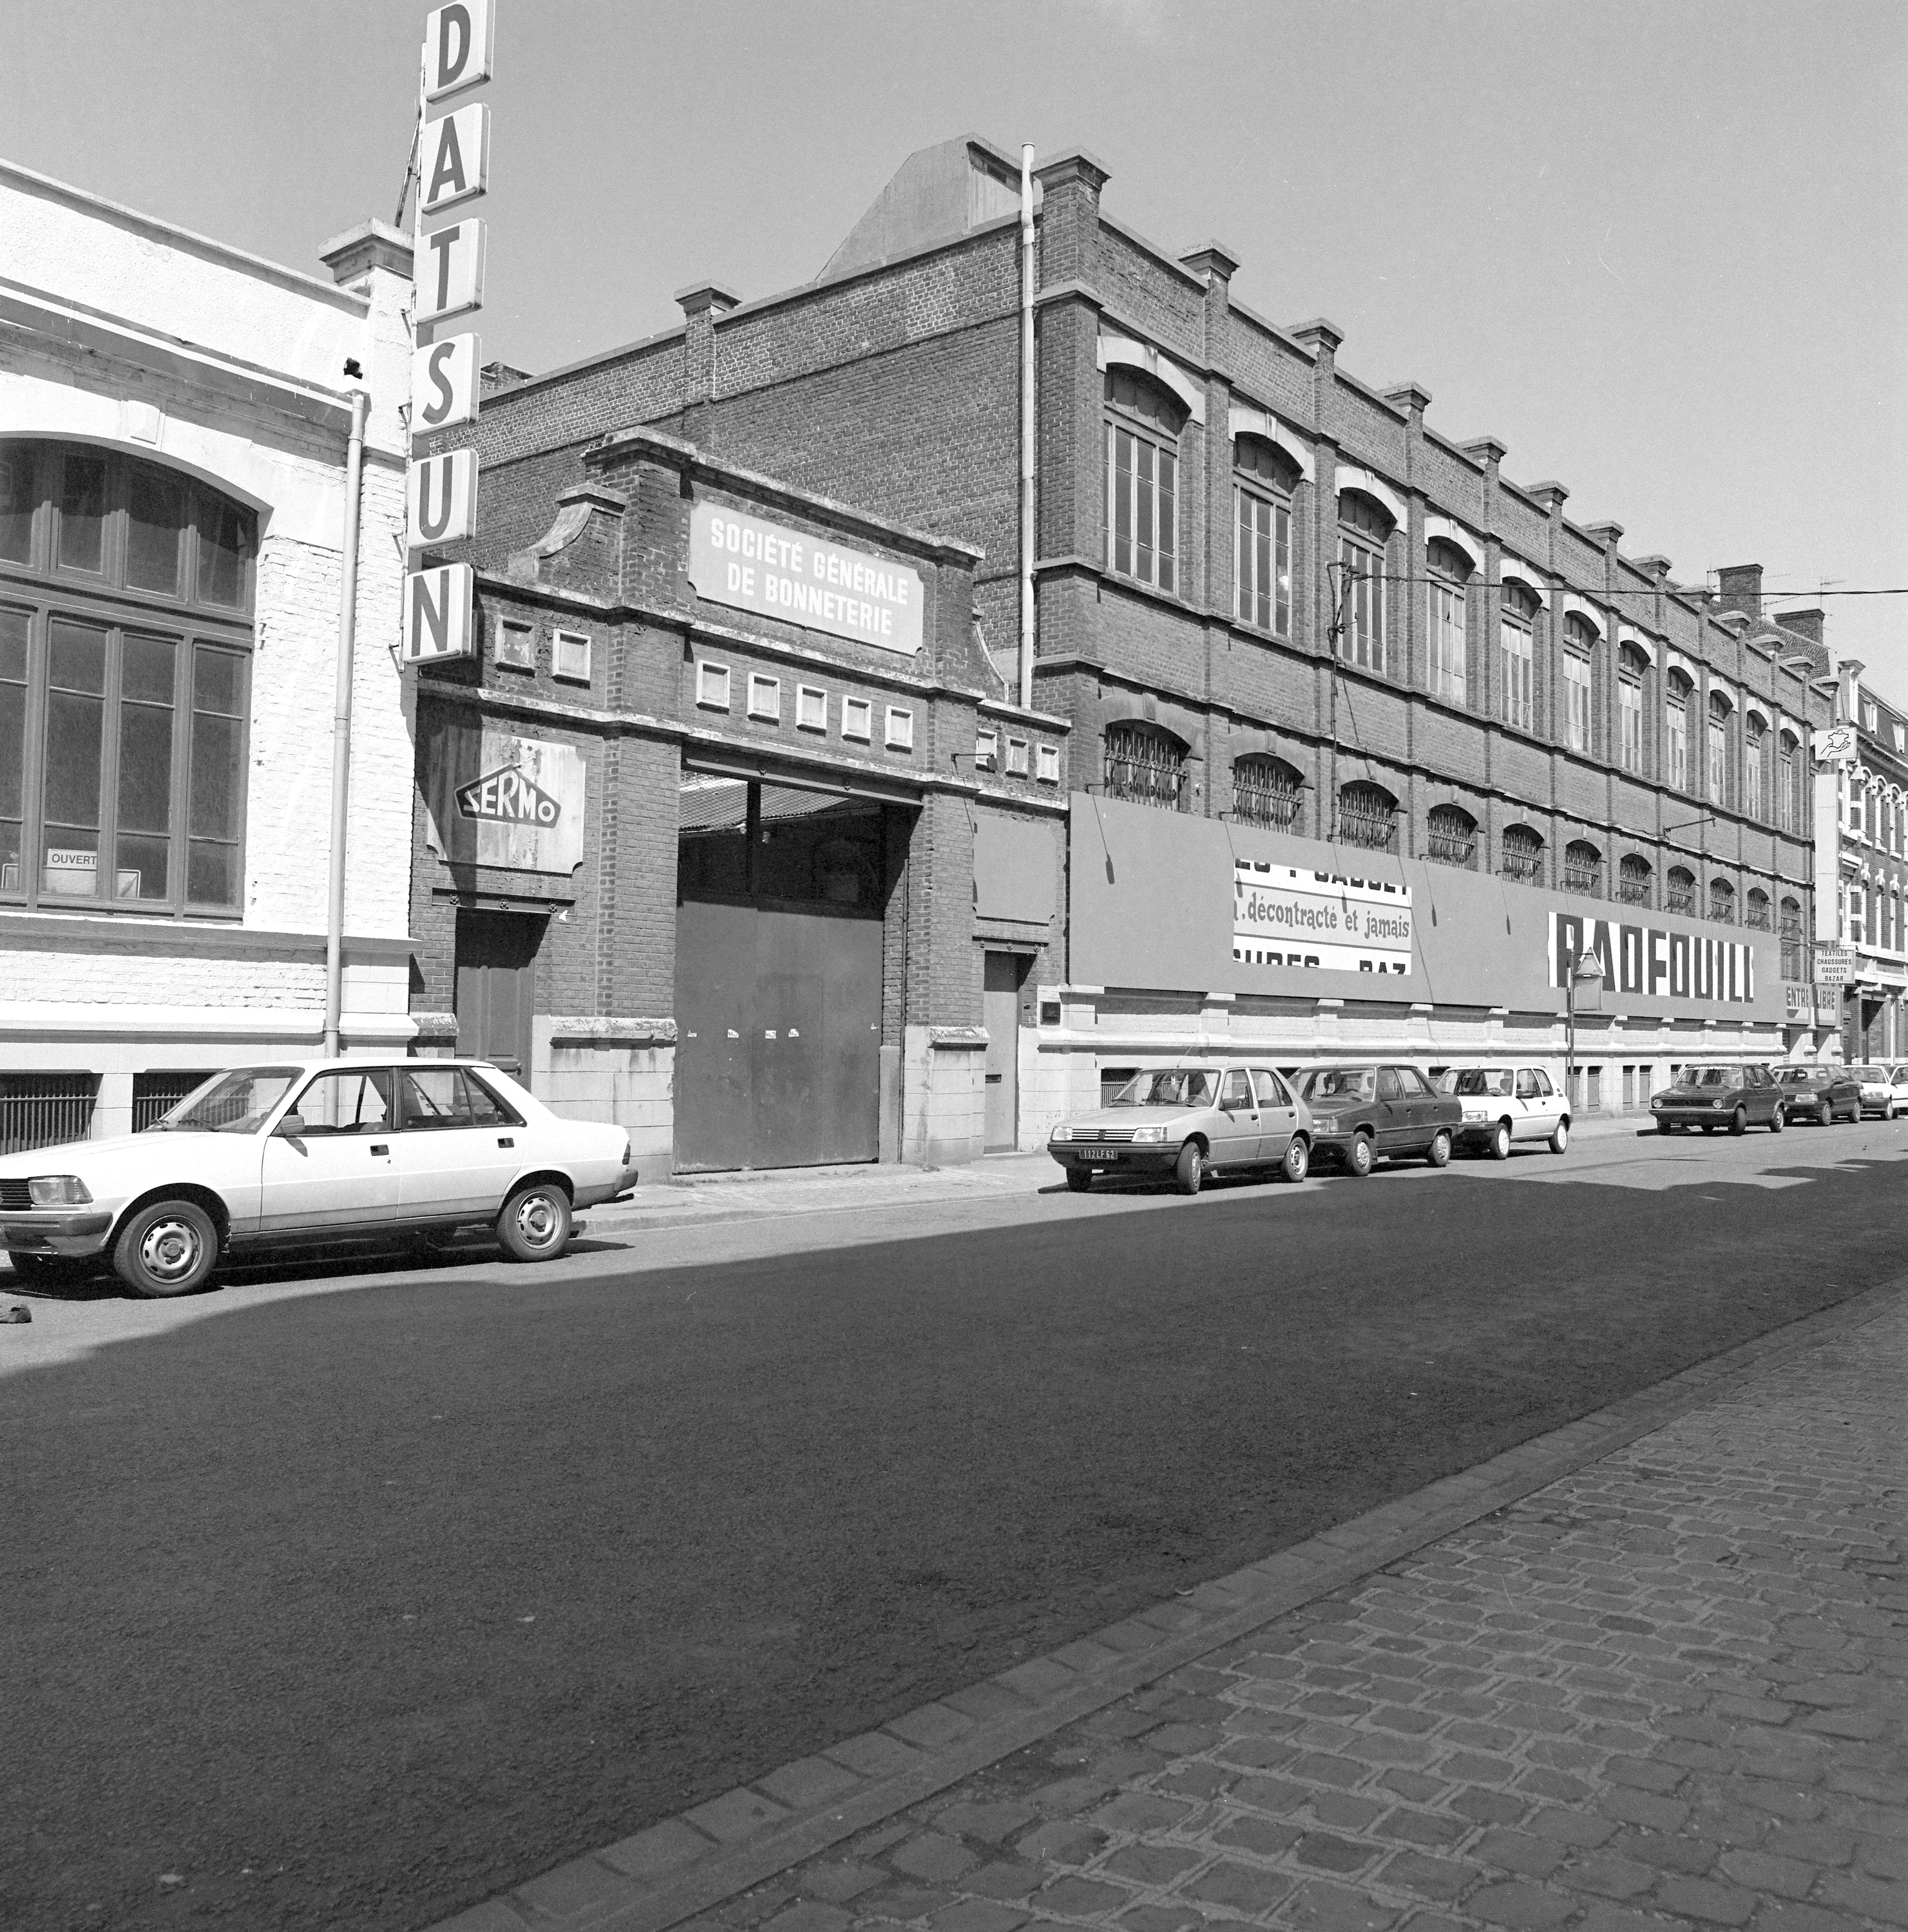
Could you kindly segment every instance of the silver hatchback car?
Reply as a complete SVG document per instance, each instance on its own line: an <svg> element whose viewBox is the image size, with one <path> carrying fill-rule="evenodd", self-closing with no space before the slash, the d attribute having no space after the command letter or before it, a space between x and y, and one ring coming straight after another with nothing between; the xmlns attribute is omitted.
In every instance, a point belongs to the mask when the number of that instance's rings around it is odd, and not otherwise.
<svg viewBox="0 0 1908 1932"><path fill-rule="evenodd" d="M1270 1067L1193 1063L1138 1072L1104 1107L1060 1122L1049 1134L1049 1152L1063 1168L1070 1190L1084 1192L1095 1173L1172 1177L1182 1192L1197 1193L1205 1178L1224 1172L1276 1168L1290 1181L1303 1181L1309 1168L1312 1129L1310 1112L1279 1074Z"/></svg>

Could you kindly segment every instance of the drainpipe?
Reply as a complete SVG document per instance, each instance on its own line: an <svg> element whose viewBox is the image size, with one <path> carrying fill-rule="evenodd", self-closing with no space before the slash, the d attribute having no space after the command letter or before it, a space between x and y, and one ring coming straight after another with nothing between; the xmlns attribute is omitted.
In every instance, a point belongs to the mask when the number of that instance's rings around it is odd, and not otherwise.
<svg viewBox="0 0 1908 1932"><path fill-rule="evenodd" d="M342 951L357 572L363 443L368 398L361 388L353 392L347 470L339 629L335 687L327 937L324 1054L328 1059L338 1057L341 1049Z"/></svg>
<svg viewBox="0 0 1908 1932"><path fill-rule="evenodd" d="M1022 272L1021 314L1020 529L1020 613L1019 700L1022 709L1032 709L1035 617L1034 571L1035 535L1035 236L1032 168L1035 150L1032 144L1023 144L1022 152L1020 215Z"/></svg>

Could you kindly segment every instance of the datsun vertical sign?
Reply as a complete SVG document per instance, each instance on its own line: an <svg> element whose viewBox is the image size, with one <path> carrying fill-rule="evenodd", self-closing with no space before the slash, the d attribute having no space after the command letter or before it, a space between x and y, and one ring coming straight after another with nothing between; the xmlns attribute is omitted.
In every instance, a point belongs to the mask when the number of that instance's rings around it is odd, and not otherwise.
<svg viewBox="0 0 1908 1932"><path fill-rule="evenodd" d="M570 743L522 738L487 725L446 722L431 740L427 755L425 789L430 847L449 863L486 866L567 877L583 860L587 770L582 753Z"/></svg>

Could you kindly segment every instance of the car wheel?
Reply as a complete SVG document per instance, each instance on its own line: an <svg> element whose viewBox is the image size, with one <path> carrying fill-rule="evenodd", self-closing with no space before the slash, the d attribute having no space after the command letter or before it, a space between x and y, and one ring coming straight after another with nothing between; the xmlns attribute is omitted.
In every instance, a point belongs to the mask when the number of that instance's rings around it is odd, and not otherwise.
<svg viewBox="0 0 1908 1932"><path fill-rule="evenodd" d="M1346 1162L1350 1173L1355 1178L1365 1178L1371 1173L1374 1162L1374 1153L1371 1136L1369 1133L1360 1132L1355 1135L1347 1152Z"/></svg>
<svg viewBox="0 0 1908 1932"><path fill-rule="evenodd" d="M1203 1181L1202 1152L1197 1142L1190 1140L1183 1144L1174 1166L1174 1181L1179 1192L1190 1196L1198 1194Z"/></svg>
<svg viewBox="0 0 1908 1932"><path fill-rule="evenodd" d="M553 1259L562 1253L570 1237L572 1214L570 1198L566 1190L555 1181L536 1181L517 1189L508 1198L495 1226L496 1237L506 1252L515 1260L527 1262Z"/></svg>
<svg viewBox="0 0 1908 1932"><path fill-rule="evenodd" d="M1300 1183L1306 1180L1309 1172L1309 1146L1302 1136L1294 1136L1289 1142L1281 1164L1283 1177L1288 1182Z"/></svg>
<svg viewBox="0 0 1908 1932"><path fill-rule="evenodd" d="M1729 1131L1732 1137L1740 1137L1746 1133L1748 1121L1747 1110L1739 1106L1733 1112L1729 1126Z"/></svg>
<svg viewBox="0 0 1908 1932"><path fill-rule="evenodd" d="M1772 1133L1780 1134L1784 1130L1786 1119L1783 1108L1779 1104L1772 1112L1769 1125Z"/></svg>
<svg viewBox="0 0 1908 1932"><path fill-rule="evenodd" d="M1566 1152L1569 1144L1570 1131L1570 1123L1567 1118L1560 1118L1556 1126L1549 1139L1549 1145L1553 1154L1561 1155Z"/></svg>
<svg viewBox="0 0 1908 1932"><path fill-rule="evenodd" d="M89 1280L99 1271L99 1260L93 1258L15 1252L8 1256L15 1276L22 1283L50 1287L77 1283Z"/></svg>
<svg viewBox="0 0 1908 1932"><path fill-rule="evenodd" d="M117 1275L137 1294L152 1299L183 1295L202 1286L218 1258L219 1238L210 1215L194 1202L173 1199L152 1203L135 1211L124 1224L113 1248L113 1264Z"/></svg>
<svg viewBox="0 0 1908 1932"><path fill-rule="evenodd" d="M1492 1159L1501 1162L1510 1159L1512 1148L1512 1132L1510 1121L1501 1119L1492 1131L1489 1143L1489 1150Z"/></svg>
<svg viewBox="0 0 1908 1932"><path fill-rule="evenodd" d="M1895 1118L1896 1110L1894 1104L1891 1100L1883 1106L1882 1118L1885 1124L1892 1124Z"/></svg>
<svg viewBox="0 0 1908 1932"><path fill-rule="evenodd" d="M1451 1156L1451 1138L1448 1132L1441 1130L1435 1134L1426 1154L1426 1159L1429 1165L1436 1168L1441 1168L1448 1166Z"/></svg>
<svg viewBox="0 0 1908 1932"><path fill-rule="evenodd" d="M1065 1170L1065 1184L1069 1191L1080 1192L1089 1191L1092 1178L1092 1170L1083 1166L1071 1166Z"/></svg>

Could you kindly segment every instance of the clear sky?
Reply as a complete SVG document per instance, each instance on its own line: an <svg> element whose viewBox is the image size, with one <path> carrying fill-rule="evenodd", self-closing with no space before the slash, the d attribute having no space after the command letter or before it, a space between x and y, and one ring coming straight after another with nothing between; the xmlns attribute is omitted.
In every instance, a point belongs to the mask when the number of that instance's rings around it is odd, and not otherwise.
<svg viewBox="0 0 1908 1932"><path fill-rule="evenodd" d="M753 298L809 280L909 152L970 130L1011 147L1084 142L1110 170L1107 210L1175 249L1216 237L1240 257L1239 298L1276 322L1327 315L1345 333L1342 365L1374 384L1415 380L1433 394L1431 423L1457 440L1495 433L1515 480L1563 482L1579 522L1619 521L1629 554L1667 554L1678 581L1753 560L1783 592L1908 586L1908 0L499 0L488 306L479 322L485 355L539 370L672 326L675 287L714 276ZM0 0L0 154L291 266L310 268L329 235L395 208L410 135L425 0ZM1899 701L1908 701L1908 597L1828 597L1828 640Z"/></svg>

